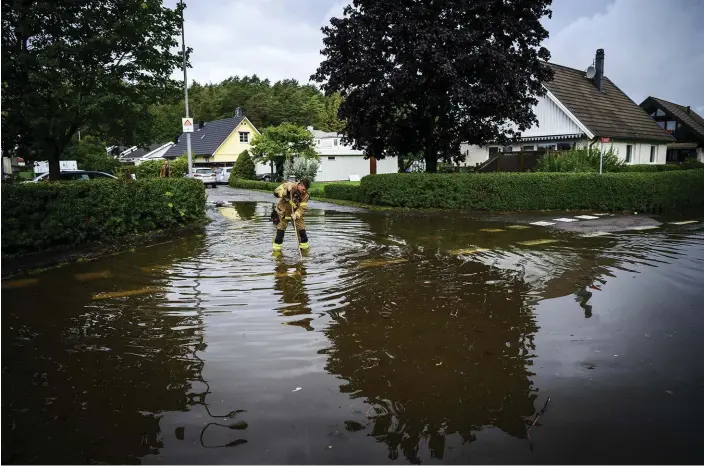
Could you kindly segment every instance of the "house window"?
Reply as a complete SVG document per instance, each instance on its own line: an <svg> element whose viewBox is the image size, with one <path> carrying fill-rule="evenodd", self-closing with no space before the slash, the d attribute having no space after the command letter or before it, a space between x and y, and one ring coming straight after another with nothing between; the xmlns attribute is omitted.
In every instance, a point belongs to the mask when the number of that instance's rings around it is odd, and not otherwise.
<svg viewBox="0 0 704 466"><path fill-rule="evenodd" d="M334 156L330 156L326 158L329 160L335 160L335 157Z"/></svg>
<svg viewBox="0 0 704 466"><path fill-rule="evenodd" d="M494 155L498 153L499 151L499 147L490 147L489 150L489 155Z"/></svg>
<svg viewBox="0 0 704 466"><path fill-rule="evenodd" d="M665 129L668 131L675 131L676 129L677 124L676 121L672 120L668 120L666 123L666 125Z"/></svg>
<svg viewBox="0 0 704 466"><path fill-rule="evenodd" d="M557 150L563 151L572 149L572 144L570 143L558 143L557 146Z"/></svg>
<svg viewBox="0 0 704 466"><path fill-rule="evenodd" d="M650 147L650 163L655 163L656 155L656 145L655 147L654 145Z"/></svg>
<svg viewBox="0 0 704 466"><path fill-rule="evenodd" d="M249 143L249 132L239 132L239 139L240 143Z"/></svg>
<svg viewBox="0 0 704 466"><path fill-rule="evenodd" d="M338 139L334 139L334 146L338 146Z"/></svg>
<svg viewBox="0 0 704 466"><path fill-rule="evenodd" d="M666 127L666 122L664 121L657 121L657 123L661 128L665 129Z"/></svg>
<svg viewBox="0 0 704 466"><path fill-rule="evenodd" d="M316 145L320 146L321 142L321 140L319 139L316 140Z"/></svg>
<svg viewBox="0 0 704 466"><path fill-rule="evenodd" d="M522 146L522 151L533 151L535 150L535 146L533 145L525 145L527 146Z"/></svg>
<svg viewBox="0 0 704 466"><path fill-rule="evenodd" d="M631 145L627 145L626 148L626 163L631 163L632 159L632 152L633 146Z"/></svg>

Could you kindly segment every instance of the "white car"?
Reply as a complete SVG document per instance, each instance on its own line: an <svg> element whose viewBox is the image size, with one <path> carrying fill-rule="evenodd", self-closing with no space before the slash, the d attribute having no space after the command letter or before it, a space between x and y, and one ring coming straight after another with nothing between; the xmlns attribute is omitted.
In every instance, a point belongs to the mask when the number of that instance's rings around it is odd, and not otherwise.
<svg viewBox="0 0 704 466"><path fill-rule="evenodd" d="M209 168L193 168L193 178L202 181L206 187L210 187L217 188L217 181L216 174L213 169Z"/></svg>
<svg viewBox="0 0 704 466"><path fill-rule="evenodd" d="M118 179L114 176L103 172L79 170L62 170L60 173L60 180L63 181L83 180L100 179ZM27 181L24 183L35 183L49 181L49 173L45 173L36 177L32 181Z"/></svg>
<svg viewBox="0 0 704 466"><path fill-rule="evenodd" d="M217 182L220 184L227 184L232 171L233 167L222 167L224 168L219 168L217 172Z"/></svg>

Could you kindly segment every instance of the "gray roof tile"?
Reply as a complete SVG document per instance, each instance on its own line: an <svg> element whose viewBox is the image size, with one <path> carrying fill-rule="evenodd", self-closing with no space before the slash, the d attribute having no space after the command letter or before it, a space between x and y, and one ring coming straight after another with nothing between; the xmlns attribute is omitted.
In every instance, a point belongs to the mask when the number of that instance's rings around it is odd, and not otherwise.
<svg viewBox="0 0 704 466"><path fill-rule="evenodd" d="M673 137L663 129L639 106L628 97L608 78L604 76L603 91L599 91L591 80L587 79L584 71L570 68L550 63L554 73L554 80L543 85L563 104L597 137L610 137L624 139L670 142L674 142Z"/></svg>
<svg viewBox="0 0 704 466"><path fill-rule="evenodd" d="M205 123L204 127L200 129L196 128L191 135L191 146L193 155L207 155L212 156L217 149L242 121L246 117L240 116ZM178 143L173 145L169 149L163 156L167 158L177 157L187 153L186 133L182 133L178 140Z"/></svg>
<svg viewBox="0 0 704 466"><path fill-rule="evenodd" d="M672 115L691 130L696 135L697 135L701 142L704 142L704 119L693 110L681 105L676 104L662 99L650 96L641 105L642 108L649 100L653 101L664 110Z"/></svg>

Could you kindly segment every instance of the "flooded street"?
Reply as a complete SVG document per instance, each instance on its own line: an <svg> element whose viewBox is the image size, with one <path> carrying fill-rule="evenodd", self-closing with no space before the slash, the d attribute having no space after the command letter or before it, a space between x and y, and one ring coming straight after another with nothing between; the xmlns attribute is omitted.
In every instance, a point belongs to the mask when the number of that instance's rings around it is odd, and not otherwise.
<svg viewBox="0 0 704 466"><path fill-rule="evenodd" d="M418 215L373 213L312 202L306 221L312 249L300 261L292 228L286 233L283 256L272 256L271 195L232 193L220 187L217 194L239 202L209 211L214 220L203 233L2 282L2 459L4 463L590 463L700 463L704 461L704 223L665 224L657 230L627 231L592 237L534 225L473 219L457 214Z"/></svg>

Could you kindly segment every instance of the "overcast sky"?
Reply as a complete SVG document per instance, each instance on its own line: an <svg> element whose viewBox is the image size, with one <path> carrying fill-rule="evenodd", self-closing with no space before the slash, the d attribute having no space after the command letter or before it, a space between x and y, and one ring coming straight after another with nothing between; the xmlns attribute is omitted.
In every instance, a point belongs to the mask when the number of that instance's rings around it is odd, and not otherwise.
<svg viewBox="0 0 704 466"><path fill-rule="evenodd" d="M692 107L704 116L704 0L553 0L553 18L543 21L551 35L545 44L552 54L552 62L584 70L592 63L596 48L605 48L605 74L636 103L651 95ZM186 42L194 51L189 77L199 82L218 82L230 76L255 74L273 81L290 78L306 83L321 61L322 35L320 29L333 16L340 16L346 0L185 0L188 5L186 12ZM178 0L165 0L172 7Z"/></svg>

